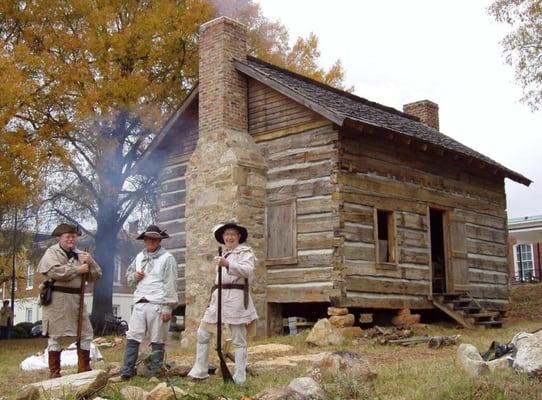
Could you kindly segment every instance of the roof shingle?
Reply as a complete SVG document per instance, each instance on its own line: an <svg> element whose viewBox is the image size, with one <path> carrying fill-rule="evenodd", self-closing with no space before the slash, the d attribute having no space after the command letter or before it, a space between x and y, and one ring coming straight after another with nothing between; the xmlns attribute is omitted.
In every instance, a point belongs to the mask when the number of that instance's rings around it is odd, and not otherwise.
<svg viewBox="0 0 542 400"><path fill-rule="evenodd" d="M281 85L310 102L326 110L334 116L334 120L343 122L347 119L382 128L421 140L451 151L475 158L500 170L508 177L518 182L528 185L532 182L527 178L507 168L488 157L466 146L446 135L422 123L415 117L406 114L390 107L385 106L337 89L268 63L253 57L249 56L246 62L240 63L256 73Z"/></svg>

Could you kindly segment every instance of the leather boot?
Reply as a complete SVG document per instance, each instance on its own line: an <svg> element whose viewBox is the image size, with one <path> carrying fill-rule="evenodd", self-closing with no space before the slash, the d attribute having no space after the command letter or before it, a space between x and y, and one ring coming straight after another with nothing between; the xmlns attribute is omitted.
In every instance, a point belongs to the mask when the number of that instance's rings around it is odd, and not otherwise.
<svg viewBox="0 0 542 400"><path fill-rule="evenodd" d="M135 368L137 362L139 350L139 342L129 338L126 342L125 352L124 359L124 364L121 370L121 380L128 380L132 378L136 373Z"/></svg>
<svg viewBox="0 0 542 400"><path fill-rule="evenodd" d="M90 371L92 370L90 364L90 350L79 349L77 350L78 358L78 368L77 372L79 373L83 372Z"/></svg>
<svg viewBox="0 0 542 400"><path fill-rule="evenodd" d="M164 361L165 345L164 343L151 343L151 361L148 370L148 375L157 377L161 374Z"/></svg>
<svg viewBox="0 0 542 400"><path fill-rule="evenodd" d="M59 351L49 351L48 354L48 361L50 373L50 378L52 379L61 377L60 373L61 365L61 352Z"/></svg>

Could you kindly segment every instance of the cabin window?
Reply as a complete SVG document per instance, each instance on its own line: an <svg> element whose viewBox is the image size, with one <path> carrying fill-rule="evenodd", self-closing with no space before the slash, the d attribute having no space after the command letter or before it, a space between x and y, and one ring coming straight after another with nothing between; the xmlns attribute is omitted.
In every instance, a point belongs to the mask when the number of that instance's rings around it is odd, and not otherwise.
<svg viewBox="0 0 542 400"><path fill-rule="evenodd" d="M293 264L297 262L297 246L296 242L297 238L296 219L296 202L294 198L290 200L272 203L268 205L266 212L267 240L267 265Z"/></svg>
<svg viewBox="0 0 542 400"><path fill-rule="evenodd" d="M395 215L393 211L381 210L375 210L375 238L376 260L377 264L396 264L396 240Z"/></svg>
<svg viewBox="0 0 542 400"><path fill-rule="evenodd" d="M534 277L533 250L531 244L521 244L515 246L516 275L515 279L518 281L531 281Z"/></svg>

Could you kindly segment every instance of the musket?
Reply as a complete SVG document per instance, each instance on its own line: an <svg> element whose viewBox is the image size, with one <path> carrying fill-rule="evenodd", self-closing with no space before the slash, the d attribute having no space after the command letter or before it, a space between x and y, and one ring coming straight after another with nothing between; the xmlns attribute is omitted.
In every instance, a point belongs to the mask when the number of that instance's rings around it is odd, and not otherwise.
<svg viewBox="0 0 542 400"><path fill-rule="evenodd" d="M76 345L78 352L80 349L82 330L84 304L85 281L87 280L87 272L81 276L81 280L79 294L79 310L78 315L77 336ZM89 252L89 247L87 246L84 251L87 253Z"/></svg>
<svg viewBox="0 0 542 400"><path fill-rule="evenodd" d="M220 366L222 377L225 382L229 381L233 381L232 376L228 368L226 363L226 359L222 351L222 266L218 266L218 283L217 288L218 292L217 309L217 345L216 349L220 362ZM219 257L222 256L222 249L219 245L218 249L218 253Z"/></svg>

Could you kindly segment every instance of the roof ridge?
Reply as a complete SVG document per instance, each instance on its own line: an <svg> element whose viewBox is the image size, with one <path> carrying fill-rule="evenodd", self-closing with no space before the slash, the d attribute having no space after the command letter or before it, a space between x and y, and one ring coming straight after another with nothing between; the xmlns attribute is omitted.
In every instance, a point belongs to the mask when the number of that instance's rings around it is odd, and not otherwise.
<svg viewBox="0 0 542 400"><path fill-rule="evenodd" d="M269 67L283 72L310 83L315 84L327 90L329 90L353 100L361 102L369 106L377 108L390 113L412 120L416 122L420 122L419 118L396 109L367 99L346 91L334 87L319 81L300 74L268 62L251 55L247 55L247 59L265 65Z"/></svg>

